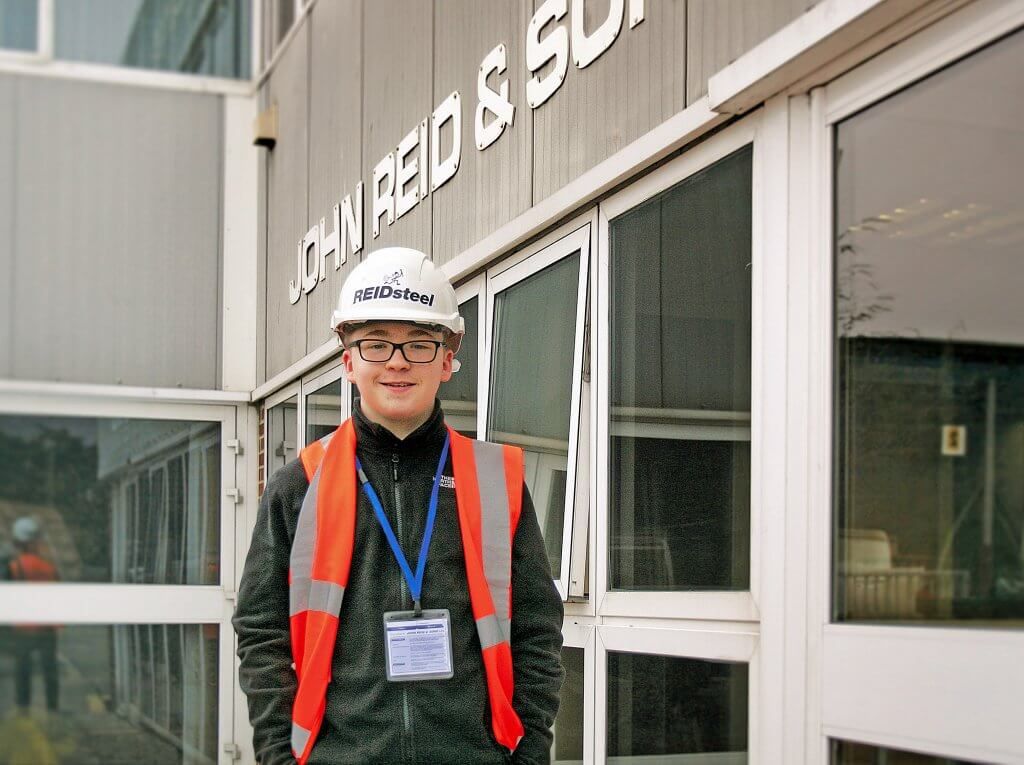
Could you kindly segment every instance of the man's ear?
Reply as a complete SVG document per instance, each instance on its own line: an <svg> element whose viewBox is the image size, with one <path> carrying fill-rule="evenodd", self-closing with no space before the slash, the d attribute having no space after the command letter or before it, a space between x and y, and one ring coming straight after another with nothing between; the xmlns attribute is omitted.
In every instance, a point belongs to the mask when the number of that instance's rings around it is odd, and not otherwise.
<svg viewBox="0 0 1024 765"><path fill-rule="evenodd" d="M355 384L353 364L352 351L350 348L346 348L343 352L342 356L342 360L346 378L349 382Z"/></svg>
<svg viewBox="0 0 1024 765"><path fill-rule="evenodd" d="M453 351L446 346L442 346L443 352L441 382L446 382L451 379L453 372L453 365L452 363L455 355Z"/></svg>

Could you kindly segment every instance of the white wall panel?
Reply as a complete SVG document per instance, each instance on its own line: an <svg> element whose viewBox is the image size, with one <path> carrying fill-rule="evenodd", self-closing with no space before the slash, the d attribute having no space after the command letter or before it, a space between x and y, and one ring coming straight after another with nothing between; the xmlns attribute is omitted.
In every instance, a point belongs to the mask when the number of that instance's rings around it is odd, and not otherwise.
<svg viewBox="0 0 1024 765"><path fill-rule="evenodd" d="M354 204L356 187L361 178L362 164L361 140L362 136L362 59L361 42L362 6L356 3L326 2L315 5L312 12L309 124L309 206L307 228L317 224L324 217L326 231L332 231L332 208L350 193ZM329 320L345 277L359 259L350 255L350 247L346 245L343 255L348 254L348 262L335 271L333 254L328 260L327 276L307 298L307 315L306 350L311 351L330 338Z"/></svg>
<svg viewBox="0 0 1024 765"><path fill-rule="evenodd" d="M442 0L434 5L435 44L434 63L434 93L440 98L455 90L462 94L464 110L461 165L456 175L434 194L433 256L436 263L444 263L530 207L532 196L532 116L525 100L525 33L532 11L532 3L527 0L504 0L482 4L473 0ZM485 56L499 44L504 44L507 53L505 74L492 74L489 81L495 89L501 80L508 79L510 100L515 107L514 121L495 142L481 152L477 149L474 132L479 67Z"/></svg>
<svg viewBox="0 0 1024 765"><path fill-rule="evenodd" d="M257 287L258 302L257 306L256 373L257 385L266 382L267 344L267 275L268 253L267 233L268 227L268 197L269 193L267 168L269 163L269 152L262 148L258 159L257 202ZM269 85L265 85L258 92L258 110L261 114L269 105Z"/></svg>
<svg viewBox="0 0 1024 765"><path fill-rule="evenodd" d="M589 169L684 108L687 32L685 0L661 0L645 4L645 20L633 29L629 29L628 2L619 36L607 51L585 69L578 70L571 60L564 84L547 102L534 111L534 203L539 202ZM585 31L592 32L608 15L610 0L590 0L584 4L586 11ZM571 12L561 22L569 29Z"/></svg>
<svg viewBox="0 0 1024 765"><path fill-rule="evenodd" d="M431 244L431 195L421 201L410 212L390 226L382 219L380 236L374 240L372 233L372 178L375 165L390 152L395 150L401 140L424 119L429 117L439 99L432 91L432 42L433 24L431 3L408 0L377 0L364 4L363 101L363 149L362 176L366 183L364 243L367 253L393 244L429 251Z"/></svg>
<svg viewBox="0 0 1024 765"><path fill-rule="evenodd" d="M686 54L686 104L692 103L706 94L708 78L816 4L817 0L688 0L688 28Z"/></svg>
<svg viewBox="0 0 1024 765"><path fill-rule="evenodd" d="M14 227L14 257L19 265L13 301L13 376L20 379L176 387L215 388L219 383L221 194L223 128L221 99L217 96L23 76L16 81L16 189L18 210Z"/></svg>
<svg viewBox="0 0 1024 765"><path fill-rule="evenodd" d="M269 104L276 104L278 112L278 135L275 147L268 153L267 168L268 194L267 225L267 349L266 376L271 377L304 355L306 346L306 301L304 297L292 306L289 300L289 280L296 280L296 254L298 243L308 229L308 78L309 28L307 22L287 47L269 81Z"/></svg>
<svg viewBox="0 0 1024 765"><path fill-rule="evenodd" d="M12 351L14 324L13 317L15 282L14 220L15 216L15 190L14 181L16 165L15 129L16 125L15 90L15 81L13 77L0 76L0 296L3 306L0 312L0 377L10 377L12 373Z"/></svg>

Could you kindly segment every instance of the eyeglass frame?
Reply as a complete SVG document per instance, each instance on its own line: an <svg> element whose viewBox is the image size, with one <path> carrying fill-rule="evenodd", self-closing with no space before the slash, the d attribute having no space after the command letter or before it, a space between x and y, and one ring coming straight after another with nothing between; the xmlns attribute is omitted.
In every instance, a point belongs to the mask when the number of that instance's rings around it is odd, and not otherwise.
<svg viewBox="0 0 1024 765"><path fill-rule="evenodd" d="M421 338L398 343L381 338L369 337L353 341L346 347L350 350L355 346L361 359L368 363L388 363L393 357L397 349L408 364L428 364L435 361L439 350L442 346L446 346L446 342L427 338ZM406 353L404 347L413 344L430 344L434 346L434 353L430 360L418 361L410 359ZM391 345L391 351L387 358L373 360L365 358L362 343L381 343Z"/></svg>

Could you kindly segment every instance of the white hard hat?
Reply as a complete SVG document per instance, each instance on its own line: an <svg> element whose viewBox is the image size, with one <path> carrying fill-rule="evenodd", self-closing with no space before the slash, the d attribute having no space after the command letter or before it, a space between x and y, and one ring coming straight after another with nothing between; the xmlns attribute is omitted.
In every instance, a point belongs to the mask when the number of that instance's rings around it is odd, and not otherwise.
<svg viewBox="0 0 1024 765"><path fill-rule="evenodd" d="M346 324L374 321L399 321L442 326L458 336L464 334L464 322L459 313L454 289L441 270L435 266L425 253L410 248L388 247L371 254L352 270L342 287L337 307L332 316L331 329L337 330ZM460 338L456 338L453 347L457 349Z"/></svg>
<svg viewBox="0 0 1024 765"><path fill-rule="evenodd" d="M32 541L38 536L40 530L39 523L32 517L26 516L17 519L14 523L12 529L12 533L14 540L20 543L26 543Z"/></svg>

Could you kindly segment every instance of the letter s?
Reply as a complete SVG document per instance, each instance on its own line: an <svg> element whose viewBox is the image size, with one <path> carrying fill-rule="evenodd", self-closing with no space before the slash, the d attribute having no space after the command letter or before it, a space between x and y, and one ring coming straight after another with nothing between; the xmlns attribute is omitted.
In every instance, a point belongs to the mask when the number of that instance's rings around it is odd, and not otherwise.
<svg viewBox="0 0 1024 765"><path fill-rule="evenodd" d="M549 23L562 19L567 14L567 0L545 0L528 24L526 48L526 63L530 72L535 73L551 60L555 59L554 69L542 79L535 75L526 84L527 103L535 110L554 94L564 81L568 65L569 43L568 33L564 25L559 25L545 38L541 39L540 34Z"/></svg>

